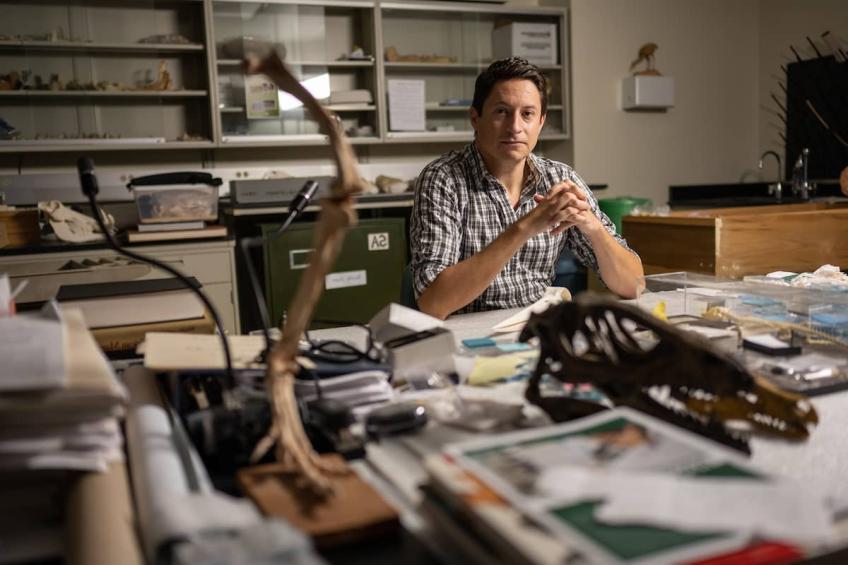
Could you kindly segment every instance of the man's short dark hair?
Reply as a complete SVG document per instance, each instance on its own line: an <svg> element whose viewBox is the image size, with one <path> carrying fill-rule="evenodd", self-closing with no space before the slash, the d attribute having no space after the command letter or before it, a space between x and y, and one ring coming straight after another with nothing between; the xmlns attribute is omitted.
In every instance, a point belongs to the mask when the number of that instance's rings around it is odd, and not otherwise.
<svg viewBox="0 0 848 565"><path fill-rule="evenodd" d="M515 79L525 79L531 81L538 89L541 99L541 113L545 115L547 110L548 80L539 69L525 58L515 56L509 58L497 60L490 64L488 68L477 77L475 84L475 90L472 105L478 115L482 115L483 105L497 82Z"/></svg>

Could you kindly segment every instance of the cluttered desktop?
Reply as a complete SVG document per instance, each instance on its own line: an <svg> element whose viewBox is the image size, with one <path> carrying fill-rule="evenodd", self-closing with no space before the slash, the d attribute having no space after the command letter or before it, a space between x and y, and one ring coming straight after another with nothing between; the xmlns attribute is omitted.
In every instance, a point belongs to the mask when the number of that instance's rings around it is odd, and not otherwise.
<svg viewBox="0 0 848 565"><path fill-rule="evenodd" d="M768 554L774 563L839 554L841 512L848 494L838 472L848 461L840 442L847 380L844 277L824 267L820 272L732 281L687 272L648 276L642 296L626 302L554 288L529 308L454 316L444 322L397 304L387 305L364 324L305 331L296 342L297 373L292 382L293 420L276 427L275 396L266 379L271 350L284 338L280 331L228 337L229 367L220 336L158 332L147 333L141 362L116 373L106 362L76 308L2 319L3 342L25 350L28 335L51 336L63 356L44 356L38 388L51 394L30 395L28 403L12 402L13 381L4 378L3 419L22 436L43 431L45 409L57 431L86 415L86 429L78 444L61 449L40 445L26 459L31 469L67 465L72 453L78 469L111 475L126 452L124 507L115 493L106 513L132 512L139 539L109 529L109 535L137 548L140 561L200 562L225 549L232 560L271 561L294 553L306 560L344 562L352 554L393 559L411 554L434 561L561 563L578 557L589 562L677 562ZM312 478L278 447L282 444L310 459ZM287 426L300 425L305 444ZM17 394L35 385L29 378Z"/></svg>

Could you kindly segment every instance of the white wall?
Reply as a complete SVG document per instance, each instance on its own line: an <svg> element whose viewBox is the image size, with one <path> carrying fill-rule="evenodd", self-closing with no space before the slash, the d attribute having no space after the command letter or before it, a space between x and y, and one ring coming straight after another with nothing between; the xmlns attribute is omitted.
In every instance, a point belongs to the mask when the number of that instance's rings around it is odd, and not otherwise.
<svg viewBox="0 0 848 565"><path fill-rule="evenodd" d="M659 203L666 201L668 185L737 181L744 172L755 166L758 155L758 3L754 0L571 0L572 97L575 167L588 182L607 182L611 188L604 195L635 195L648 197ZM664 114L620 111L620 83L641 45L648 42L657 43L656 67L665 75L675 77L675 107Z"/></svg>
<svg viewBox="0 0 848 565"><path fill-rule="evenodd" d="M816 43L821 52L825 47L820 38L821 33L829 30L835 43L839 43L843 49L848 49L848 0L759 0L759 19L760 23L759 44L760 59L759 66L759 147L761 151L772 149L783 155L784 145L778 134L785 131L781 118L776 115L777 105L769 95L773 92L783 104L785 97L778 81L786 83L781 67L796 60L789 47L793 46L803 58L815 57L815 53L804 37L809 35ZM774 173L769 164L768 177L772 177ZM798 156L789 156L793 159Z"/></svg>

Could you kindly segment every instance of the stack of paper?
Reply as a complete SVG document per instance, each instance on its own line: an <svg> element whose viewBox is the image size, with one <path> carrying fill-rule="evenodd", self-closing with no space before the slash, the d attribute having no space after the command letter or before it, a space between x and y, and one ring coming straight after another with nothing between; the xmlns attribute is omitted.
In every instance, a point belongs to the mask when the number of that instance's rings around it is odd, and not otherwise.
<svg viewBox="0 0 848 565"><path fill-rule="evenodd" d="M318 397L319 387L323 398L331 398L342 402L351 408L387 402L394 398L393 390L388 381L388 375L385 371L377 370L362 371L318 380L296 379L295 384L295 395L305 400L311 400Z"/></svg>
<svg viewBox="0 0 848 565"><path fill-rule="evenodd" d="M68 477L70 471L106 471L122 464L122 438L117 418L122 413L126 394L85 325L82 314L77 310L68 310L61 318L17 316L0 320L0 477L0 562L54 558L65 551L64 503L76 483Z"/></svg>
<svg viewBox="0 0 848 565"><path fill-rule="evenodd" d="M18 345L5 341L0 346L0 358L12 361L0 367L0 470L19 470L52 469L105 471L109 462L121 460L121 438L117 418L121 415L127 395L88 330L82 315L78 310L65 310L62 321L30 320L20 317L3 320L3 328L12 331L19 329L28 333L19 335ZM21 340L37 345L37 354L20 349L7 350L20 345Z"/></svg>

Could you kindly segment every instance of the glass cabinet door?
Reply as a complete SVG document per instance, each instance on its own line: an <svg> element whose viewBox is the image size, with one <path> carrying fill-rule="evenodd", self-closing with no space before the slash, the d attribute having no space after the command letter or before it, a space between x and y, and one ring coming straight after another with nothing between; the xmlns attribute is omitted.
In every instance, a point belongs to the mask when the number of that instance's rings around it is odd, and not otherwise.
<svg viewBox="0 0 848 565"><path fill-rule="evenodd" d="M376 102L377 84L374 54L374 4L351 2L308 4L281 2L249 2L217 0L212 4L217 61L218 100L222 145L249 145L321 144L327 141L314 121L295 98L279 91L263 76L245 76L242 67L244 53L260 51L269 47L276 49L301 83L329 110L338 116L353 144L379 142L379 123Z"/></svg>
<svg viewBox="0 0 848 565"><path fill-rule="evenodd" d="M0 1L0 151L48 151L74 148L115 149L212 146L211 102L205 42L204 5L202 1L106 0L44 0L37 2Z"/></svg>
<svg viewBox="0 0 848 565"><path fill-rule="evenodd" d="M467 5L460 7L447 3L443 9L428 4L382 4L381 16L382 20L383 61L386 83L387 139L394 141L418 141L471 140L472 134L469 113L476 76L495 59L512 55L528 55L521 51L526 42L512 40L512 35L545 32L535 43L542 46L528 57L549 77L548 114L541 139L565 139L562 50L563 12L511 13L500 9L482 7L478 10L469 10ZM408 103L409 94L403 99L400 93L413 93L416 100L423 98L423 111L419 105ZM423 113L423 119L413 120L412 113Z"/></svg>

